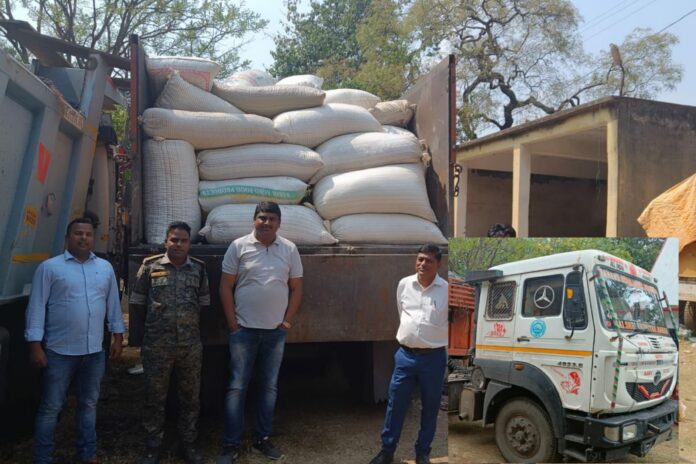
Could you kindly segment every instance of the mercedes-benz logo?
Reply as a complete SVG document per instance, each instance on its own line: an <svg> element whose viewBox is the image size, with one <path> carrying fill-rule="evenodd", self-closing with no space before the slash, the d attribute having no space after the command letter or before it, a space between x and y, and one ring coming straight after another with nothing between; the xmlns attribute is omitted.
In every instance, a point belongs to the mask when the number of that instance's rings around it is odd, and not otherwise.
<svg viewBox="0 0 696 464"><path fill-rule="evenodd" d="M545 309L549 307L553 303L555 295L553 288L547 285L543 285L538 287L534 294L534 303L537 308L541 309Z"/></svg>
<svg viewBox="0 0 696 464"><path fill-rule="evenodd" d="M654 376L653 383L654 385L658 385L660 383L661 379L661 371L657 370Z"/></svg>

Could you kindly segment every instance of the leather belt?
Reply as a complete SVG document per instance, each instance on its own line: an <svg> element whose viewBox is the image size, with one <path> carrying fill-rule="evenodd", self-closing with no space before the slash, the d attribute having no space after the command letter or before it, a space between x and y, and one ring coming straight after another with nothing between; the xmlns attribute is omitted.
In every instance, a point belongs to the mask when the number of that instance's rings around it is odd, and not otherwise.
<svg viewBox="0 0 696 464"><path fill-rule="evenodd" d="M432 348L414 348L403 345L400 345L401 348L410 353L416 355L425 355L432 354L436 352L441 351L445 348L444 347Z"/></svg>

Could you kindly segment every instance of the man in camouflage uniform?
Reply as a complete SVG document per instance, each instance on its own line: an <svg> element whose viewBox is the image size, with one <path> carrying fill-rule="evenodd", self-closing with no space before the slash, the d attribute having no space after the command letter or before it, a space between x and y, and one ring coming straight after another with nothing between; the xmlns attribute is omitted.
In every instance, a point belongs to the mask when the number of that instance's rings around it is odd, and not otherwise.
<svg viewBox="0 0 696 464"><path fill-rule="evenodd" d="M138 272L136 281L130 297L131 315L145 317L143 342L141 351L146 381L146 400L144 426L147 433L146 453L141 463L146 464L155 464L159 462L159 456L164 430L166 400L172 371L176 371L179 406L178 428L184 460L190 464L204 462L194 445L197 435L202 347L199 328L200 306L210 306L209 286L204 262L188 255L190 247L190 227L184 222L174 222L168 227L165 243L166 253L146 258Z"/></svg>

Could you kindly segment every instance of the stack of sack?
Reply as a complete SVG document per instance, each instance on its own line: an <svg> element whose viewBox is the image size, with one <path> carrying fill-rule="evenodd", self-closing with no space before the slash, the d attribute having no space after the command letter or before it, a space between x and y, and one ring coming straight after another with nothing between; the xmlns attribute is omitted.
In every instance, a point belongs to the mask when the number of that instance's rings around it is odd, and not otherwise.
<svg viewBox="0 0 696 464"><path fill-rule="evenodd" d="M182 219L192 225L192 236L199 232L209 243L224 244L251 232L254 207L260 201L275 201L281 205L282 219L279 234L300 245L328 245L338 243L415 244L424 242L447 243L435 223L436 219L428 201L424 177L426 157L417 138L402 127L408 124L414 110L405 100L380 103L379 98L367 92L351 89L321 90L323 79L311 75L293 76L277 81L262 71L240 71L224 81L214 80L220 68L216 63L198 58L174 57L156 57L147 59L147 69L157 97L154 106L143 113L140 121L149 140L144 145L144 171L145 237L148 243L162 243L169 222ZM207 220L201 229L202 218Z"/></svg>

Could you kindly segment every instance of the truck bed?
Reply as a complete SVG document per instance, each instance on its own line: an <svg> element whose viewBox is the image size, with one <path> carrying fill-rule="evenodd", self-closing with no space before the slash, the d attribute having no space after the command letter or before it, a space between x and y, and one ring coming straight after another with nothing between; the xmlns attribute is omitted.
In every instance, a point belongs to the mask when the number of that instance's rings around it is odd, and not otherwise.
<svg viewBox="0 0 696 464"><path fill-rule="evenodd" d="M304 296L300 312L288 337L288 342L317 342L384 341L393 340L398 326L395 292L398 282L401 278L414 272L415 257L419 246L338 244L334 246L298 246L304 267ZM450 171L454 142L454 57L450 56L439 64L402 97L418 105L409 129L426 142L433 161L426 174L426 184L430 201L438 221L438 225L445 236L451 236L452 179ZM144 64L144 49L136 36L131 39L131 125L133 162L130 242L132 246L128 247L128 281L132 280L144 257L163 252L163 248L143 244L142 177L141 149L144 138L136 119L153 101ZM204 345L226 344L227 332L217 293L220 277L222 259L227 247L219 245L192 245L191 254L206 261L211 283L212 308L209 314L202 315L202 334ZM447 260L443 258L442 275L446 278ZM142 330L131 322L131 331Z"/></svg>

